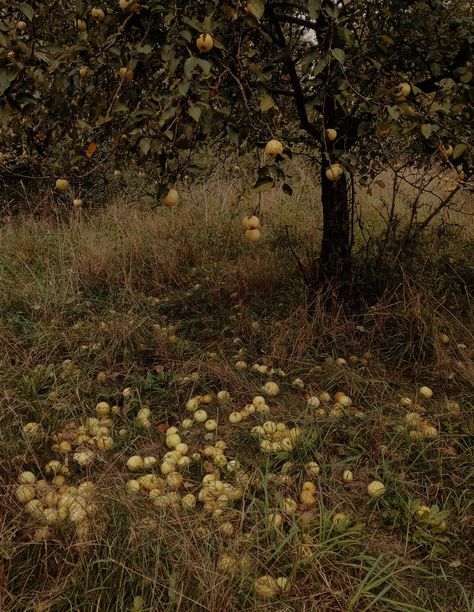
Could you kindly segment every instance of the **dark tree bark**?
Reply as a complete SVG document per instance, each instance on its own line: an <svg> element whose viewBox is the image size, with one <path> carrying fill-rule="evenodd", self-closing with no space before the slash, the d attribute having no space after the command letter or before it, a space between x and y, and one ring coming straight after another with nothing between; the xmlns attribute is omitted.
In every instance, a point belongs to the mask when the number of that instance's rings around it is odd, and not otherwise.
<svg viewBox="0 0 474 612"><path fill-rule="evenodd" d="M325 172L329 165L325 159L321 169L322 200L323 214L323 234L321 246L317 281L319 285L331 283L345 286L351 279L351 228L350 205L347 180L345 176L334 182L327 179Z"/></svg>

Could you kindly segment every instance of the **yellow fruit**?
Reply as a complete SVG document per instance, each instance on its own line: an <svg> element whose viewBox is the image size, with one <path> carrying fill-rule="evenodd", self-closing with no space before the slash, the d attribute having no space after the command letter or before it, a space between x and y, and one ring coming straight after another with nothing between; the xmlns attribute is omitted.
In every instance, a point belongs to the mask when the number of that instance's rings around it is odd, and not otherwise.
<svg viewBox="0 0 474 612"><path fill-rule="evenodd" d="M138 0L119 0L119 6L122 11L126 11L135 12L139 11Z"/></svg>
<svg viewBox="0 0 474 612"><path fill-rule="evenodd" d="M82 199L76 198L77 199L73 199L73 206L78 208L82 207Z"/></svg>
<svg viewBox="0 0 474 612"><path fill-rule="evenodd" d="M256 229L251 229L245 230L245 237L248 241L253 242L259 241L261 237L261 233L259 229L255 228Z"/></svg>
<svg viewBox="0 0 474 612"><path fill-rule="evenodd" d="M77 452L73 455L73 459L82 467L89 465L94 461L95 455L92 450L87 449L83 451Z"/></svg>
<svg viewBox="0 0 474 612"><path fill-rule="evenodd" d="M106 402L100 402L95 406L95 411L98 417L105 417L109 415L110 411L110 405Z"/></svg>
<svg viewBox="0 0 474 612"><path fill-rule="evenodd" d="M232 523L228 521L224 521L226 522L221 523L219 527L219 531L225 536L230 537L234 535L235 531L235 529Z"/></svg>
<svg viewBox="0 0 474 612"><path fill-rule="evenodd" d="M111 450L114 446L114 442L112 437L108 436L104 436L97 439L96 444L97 448L102 451L107 450Z"/></svg>
<svg viewBox="0 0 474 612"><path fill-rule="evenodd" d="M307 401L307 406L311 408L318 408L320 405L320 401L318 397L316 396L311 396L313 397L309 397Z"/></svg>
<svg viewBox="0 0 474 612"><path fill-rule="evenodd" d="M163 205L167 206L171 206L175 205L178 201L179 197L179 195L178 191L174 188L170 189L167 195L163 198L162 203Z"/></svg>
<svg viewBox="0 0 474 612"><path fill-rule="evenodd" d="M21 484L15 488L15 496L18 501L25 504L35 498L35 489L33 485L29 484Z"/></svg>
<svg viewBox="0 0 474 612"><path fill-rule="evenodd" d="M211 35L205 33L201 35L196 39L196 45L198 49L201 53L207 53L211 51L214 45L213 39Z"/></svg>
<svg viewBox="0 0 474 612"><path fill-rule="evenodd" d="M353 479L353 475L352 471L348 470L345 470L343 474L343 481L346 482L351 482Z"/></svg>
<svg viewBox="0 0 474 612"><path fill-rule="evenodd" d="M205 410L199 409L194 414L194 420L199 423L204 423L208 418L207 412Z"/></svg>
<svg viewBox="0 0 474 612"><path fill-rule="evenodd" d="M25 504L25 510L36 519L39 519L43 517L43 505L39 499L32 499Z"/></svg>
<svg viewBox="0 0 474 612"><path fill-rule="evenodd" d="M217 428L217 422L213 419L208 419L204 424L204 429L205 427L206 431L212 432L213 431Z"/></svg>
<svg viewBox="0 0 474 612"><path fill-rule="evenodd" d="M300 501L304 506L308 506L308 507L316 505L316 499L314 495L308 490L302 490L300 494Z"/></svg>
<svg viewBox="0 0 474 612"><path fill-rule="evenodd" d="M383 483L375 480L370 483L369 484L367 488L367 489L369 496L374 498L383 495L385 492L385 487Z"/></svg>
<svg viewBox="0 0 474 612"><path fill-rule="evenodd" d="M422 386L419 390L419 394L424 398L429 399L432 397L433 393L432 389L426 386Z"/></svg>
<svg viewBox="0 0 474 612"><path fill-rule="evenodd" d="M56 182L56 189L61 192L63 192L67 191L70 187L69 181L65 179L57 179Z"/></svg>
<svg viewBox="0 0 474 612"><path fill-rule="evenodd" d="M278 395L280 390L279 386L276 382L270 381L269 381L262 386L261 391L266 395L272 397L274 397Z"/></svg>
<svg viewBox="0 0 474 612"><path fill-rule="evenodd" d="M20 474L18 478L18 483L21 484L27 484L31 485L35 483L36 479L35 475L30 471L25 471Z"/></svg>
<svg viewBox="0 0 474 612"><path fill-rule="evenodd" d="M268 141L265 147L265 153L269 156L274 157L283 153L284 147L283 149L283 145L279 140L273 139L269 141Z"/></svg>
<svg viewBox="0 0 474 612"><path fill-rule="evenodd" d="M132 456L128 459L126 464L127 468L131 471L138 471L142 469L143 469L144 465L143 459L142 457L138 455L133 455L135 456Z"/></svg>
<svg viewBox="0 0 474 612"><path fill-rule="evenodd" d="M182 498L181 502L183 509L187 510L191 510L195 508L196 506L196 497L191 493L189 493Z"/></svg>
<svg viewBox="0 0 474 612"><path fill-rule="evenodd" d="M329 128L330 129L326 129L326 138L330 141L332 142L333 141L337 138L337 132L335 129Z"/></svg>
<svg viewBox="0 0 474 612"><path fill-rule="evenodd" d="M236 424L241 422L242 420L242 416L240 412L236 411L234 412L232 412L229 416L229 422L233 424Z"/></svg>
<svg viewBox="0 0 474 612"><path fill-rule="evenodd" d="M283 520L283 518L281 514L277 513L269 513L267 517L266 518L266 524L268 528L274 529L278 529L282 526Z"/></svg>
<svg viewBox="0 0 474 612"><path fill-rule="evenodd" d="M441 145L440 148L440 150L443 156L447 158L451 156L453 153L453 149L452 145L445 146Z"/></svg>
<svg viewBox="0 0 474 612"><path fill-rule="evenodd" d="M181 443L181 439L179 435L177 434L173 434L166 437L166 446L169 448L174 448L179 444Z"/></svg>
<svg viewBox="0 0 474 612"><path fill-rule="evenodd" d="M222 390L217 393L217 399L222 402L227 402L231 400L231 397L228 391L224 390Z"/></svg>
<svg viewBox="0 0 474 612"><path fill-rule="evenodd" d="M302 487L302 491L306 491L312 494L313 495L315 494L317 490L316 487L313 482L307 481L303 483Z"/></svg>
<svg viewBox="0 0 474 612"><path fill-rule="evenodd" d="M176 472L171 472L171 473L167 475L166 480L169 487L173 489L177 489L182 485L183 481L183 477L180 473Z"/></svg>
<svg viewBox="0 0 474 612"><path fill-rule="evenodd" d="M323 402L328 402L331 400L331 396L328 392L324 391L319 395L320 400Z"/></svg>
<svg viewBox="0 0 474 612"><path fill-rule="evenodd" d="M238 568L238 560L236 556L232 554L223 552L220 556L218 560L217 567L218 571L223 573L232 575L236 573Z"/></svg>
<svg viewBox="0 0 474 612"><path fill-rule="evenodd" d="M92 8L91 11L91 17L99 21L104 19L105 15L103 10L99 8Z"/></svg>
<svg viewBox="0 0 474 612"><path fill-rule="evenodd" d="M288 593L290 590L290 583L288 578L283 576L276 578L276 582L279 588L282 593Z"/></svg>
<svg viewBox="0 0 474 612"><path fill-rule="evenodd" d="M87 30L87 27L86 22L80 19L79 18L76 22L76 26L78 31L81 32L83 32Z"/></svg>
<svg viewBox="0 0 474 612"><path fill-rule="evenodd" d="M340 179L340 178L343 174L343 168L340 164L336 163L337 164L331 164L327 169L325 174L326 174L327 179L334 182Z"/></svg>
<svg viewBox="0 0 474 612"><path fill-rule="evenodd" d="M272 600L276 598L280 592L280 588L278 583L273 577L269 575L264 575L254 581L253 588L254 592L257 597L263 600Z"/></svg>
<svg viewBox="0 0 474 612"><path fill-rule="evenodd" d="M395 89L394 96L398 99L402 98L406 98L410 93L411 92L411 88L410 84L406 82L401 82Z"/></svg>
<svg viewBox="0 0 474 612"><path fill-rule="evenodd" d="M16 26L19 31L24 32L27 28L27 23L24 21L18 21Z"/></svg>
<svg viewBox="0 0 474 612"><path fill-rule="evenodd" d="M260 226L260 222L258 217L254 215L252 216L244 216L242 220L242 227L246 230L250 230L258 228Z"/></svg>
<svg viewBox="0 0 474 612"><path fill-rule="evenodd" d="M438 437L438 431L435 427L430 424L425 422L426 423L422 423L420 427L420 431L422 435L422 437L427 438L433 439L437 437Z"/></svg>
<svg viewBox="0 0 474 612"><path fill-rule="evenodd" d="M81 78L85 78L86 77L88 73L88 69L86 66L82 66L79 70L79 74Z"/></svg>
<svg viewBox="0 0 474 612"><path fill-rule="evenodd" d="M69 520L75 523L79 523L87 517L87 513L85 501L83 498L78 498L72 502L69 508Z"/></svg>
<svg viewBox="0 0 474 612"><path fill-rule="evenodd" d="M320 466L315 462L310 462L306 464L306 470L309 476L315 477L319 475L320 471Z"/></svg>
<svg viewBox="0 0 474 612"><path fill-rule="evenodd" d="M447 334L441 333L439 337L440 342L444 344L449 344L450 340L450 338Z"/></svg>

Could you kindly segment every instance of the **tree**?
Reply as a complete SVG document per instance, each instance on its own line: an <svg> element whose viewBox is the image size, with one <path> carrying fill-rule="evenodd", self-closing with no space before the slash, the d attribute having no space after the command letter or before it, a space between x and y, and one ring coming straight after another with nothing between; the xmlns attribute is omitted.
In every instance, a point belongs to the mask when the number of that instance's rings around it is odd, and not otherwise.
<svg viewBox="0 0 474 612"><path fill-rule="evenodd" d="M473 10L468 1L416 0L310 0L291 2L252 0L244 6L239 0L104 1L91 8L81 0L71 3L43 0L28 3L12 0L0 9L0 109L3 176L32 175L49 179L67 174L74 188L110 156L124 161L130 156L156 156L164 177L161 197L184 171L182 151L193 151L203 139L222 140L243 151L274 136L285 141L287 149L260 169L256 190L266 189L285 181L282 160L301 144L320 159L324 229L315 283L345 283L351 276L353 177L369 177L396 159L419 165L443 164L458 174L460 189L471 176L473 163L473 112L474 92L471 54L474 37ZM331 180L330 164L340 164L344 171L338 180ZM203 33L213 42L212 46L197 43Z"/></svg>

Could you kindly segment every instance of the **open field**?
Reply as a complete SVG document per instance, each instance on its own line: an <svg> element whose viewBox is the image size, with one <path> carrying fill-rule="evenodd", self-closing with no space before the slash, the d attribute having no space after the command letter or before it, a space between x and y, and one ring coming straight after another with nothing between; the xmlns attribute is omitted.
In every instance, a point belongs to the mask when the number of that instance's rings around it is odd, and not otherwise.
<svg viewBox="0 0 474 612"><path fill-rule="evenodd" d="M254 245L242 240L240 218L250 208L240 176L211 175L191 190L184 187L183 205L174 210L148 208L134 203L142 188L134 182L105 209L74 211L65 223L61 202L48 202L52 214L7 219L0 231L0 609L5 611L310 610L473 610L472 551L468 545L474 528L472 497L474 412L473 218L452 213L427 231L423 242L404 269L398 268L385 292L370 291L370 274L359 264L367 286L367 305L354 314L341 311L330 314L306 301L304 288L286 241L285 225L290 225L292 244L303 260L322 222L311 196L319 188L304 170L294 166L295 193L291 199L276 191L262 196L263 241ZM363 199L364 226L377 233L378 217L371 205L391 196L382 189ZM381 481L386 491L371 498L367 485ZM401 196L400 217L409 209L410 191ZM356 236L361 261L373 255ZM170 427L177 427L179 438L171 438Z"/></svg>

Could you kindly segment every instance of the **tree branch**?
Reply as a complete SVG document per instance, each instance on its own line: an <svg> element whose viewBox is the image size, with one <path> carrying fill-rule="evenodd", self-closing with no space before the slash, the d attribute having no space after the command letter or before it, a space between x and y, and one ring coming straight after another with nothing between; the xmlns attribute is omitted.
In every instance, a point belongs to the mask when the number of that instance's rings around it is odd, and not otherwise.
<svg viewBox="0 0 474 612"><path fill-rule="evenodd" d="M320 139L320 132L309 120L306 109L305 102L305 97L295 66L294 60L289 55L283 60L288 73L291 85L293 89L296 106L301 126L307 132L316 139ZM286 40L280 22L271 5L267 5L267 14L275 30L278 46L283 49L287 48Z"/></svg>

